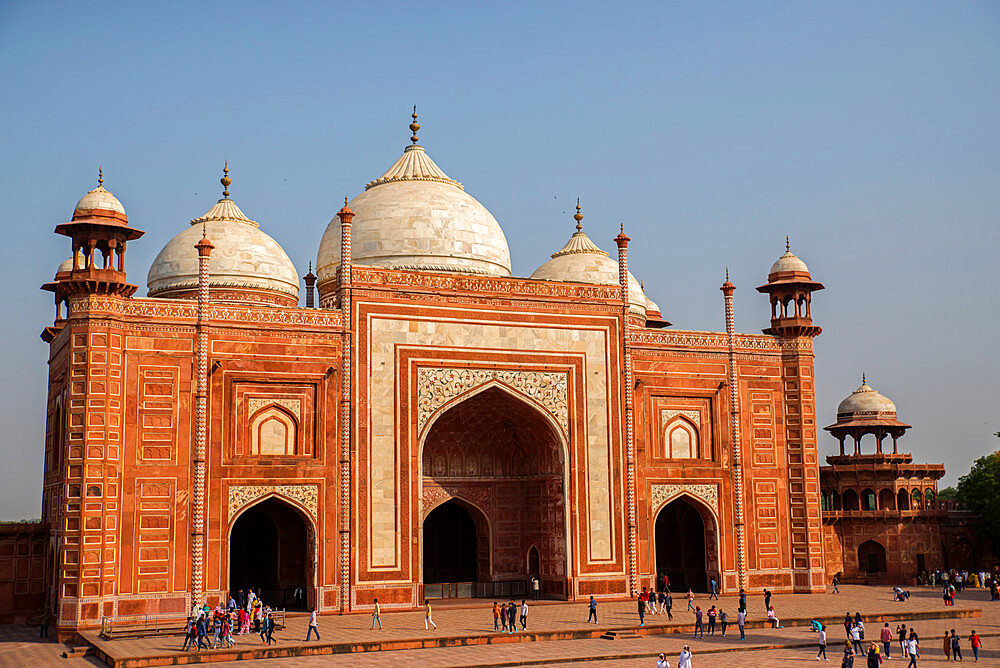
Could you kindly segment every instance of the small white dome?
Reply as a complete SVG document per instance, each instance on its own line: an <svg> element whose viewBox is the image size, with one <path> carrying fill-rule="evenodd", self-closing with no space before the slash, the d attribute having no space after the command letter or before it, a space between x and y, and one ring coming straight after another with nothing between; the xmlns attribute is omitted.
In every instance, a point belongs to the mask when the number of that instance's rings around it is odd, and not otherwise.
<svg viewBox="0 0 1000 668"><path fill-rule="evenodd" d="M838 405L837 412L838 417L857 414L886 413L896 414L896 406L892 401L869 386L864 378L862 384Z"/></svg>
<svg viewBox="0 0 1000 668"><path fill-rule="evenodd" d="M788 272L802 272L808 274L809 270L806 264L789 250L788 250L770 267L769 275Z"/></svg>
<svg viewBox="0 0 1000 668"><path fill-rule="evenodd" d="M91 210L109 210L125 215L125 209L119 200L109 191L104 188L102 184L85 194L77 203L74 209L74 214Z"/></svg>
<svg viewBox="0 0 1000 668"><path fill-rule="evenodd" d="M550 259L533 272L529 278L535 279L605 285L619 285L619 266L617 261L611 259L608 254L593 243L582 229L578 229L562 249L553 254ZM628 286L630 311L639 315L645 316L648 300L638 280L628 271Z"/></svg>
<svg viewBox="0 0 1000 668"><path fill-rule="evenodd" d="M227 192L205 215L191 221L191 226L178 234L165 245L154 261L148 273L147 282L150 296L169 296L172 292L196 289L198 284L198 254L194 247L202 237L203 231L214 246L209 263L209 283L212 288L273 292L298 300L299 280L294 266L281 246L259 228L258 224L245 216ZM253 292L247 294L247 301L254 301Z"/></svg>

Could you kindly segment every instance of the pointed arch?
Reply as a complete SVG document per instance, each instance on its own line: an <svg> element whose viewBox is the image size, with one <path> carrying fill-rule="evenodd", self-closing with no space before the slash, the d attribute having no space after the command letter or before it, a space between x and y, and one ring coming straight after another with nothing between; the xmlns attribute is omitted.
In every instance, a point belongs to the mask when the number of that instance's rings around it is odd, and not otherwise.
<svg viewBox="0 0 1000 668"><path fill-rule="evenodd" d="M253 455L273 456L296 455L300 449L298 444L299 430L298 420L294 414L283 406L277 403L271 403L262 407L253 413L248 420L250 451Z"/></svg>
<svg viewBox="0 0 1000 668"><path fill-rule="evenodd" d="M557 417L531 398L494 378L450 399L431 414L418 444L419 494L422 523L426 523L432 512L448 501L456 501L485 525L477 534L480 541L478 577L498 581L527 581L527 556L532 547L539 555L539 576L543 594L567 597L572 545L570 537L570 460L568 444ZM505 524L498 523L500 500L523 498L524 502L504 509ZM421 529L421 553L426 555L428 535ZM428 572L422 562L420 572Z"/></svg>
<svg viewBox="0 0 1000 668"><path fill-rule="evenodd" d="M720 526L717 513L706 501L684 490L663 500L651 515L652 519L651 533L654 537L653 566L658 578L663 574L670 576L671 586L682 588L690 587L697 591L707 591L709 579L714 579L721 585Z"/></svg>
<svg viewBox="0 0 1000 668"><path fill-rule="evenodd" d="M492 379L455 396L443 403L432 412L420 430L418 437L422 448L427 435L437 420L452 408L485 391L492 389L498 389L516 400L527 404L543 415L560 436L564 444L568 439L566 429L560 421L546 406L505 383Z"/></svg>
<svg viewBox="0 0 1000 668"><path fill-rule="evenodd" d="M700 428L689 418L683 414L679 414L672 417L664 427L662 441L664 450L662 456L669 459L701 459L700 438Z"/></svg>
<svg viewBox="0 0 1000 668"><path fill-rule="evenodd" d="M278 492L272 492L255 499L238 510L231 518L226 536L224 571L228 588L232 591L249 587L260 589L264 599L273 605L294 609L305 609L316 604L317 578L319 563L317 526L310 512L296 501ZM297 594L300 590L305 594L300 598Z"/></svg>

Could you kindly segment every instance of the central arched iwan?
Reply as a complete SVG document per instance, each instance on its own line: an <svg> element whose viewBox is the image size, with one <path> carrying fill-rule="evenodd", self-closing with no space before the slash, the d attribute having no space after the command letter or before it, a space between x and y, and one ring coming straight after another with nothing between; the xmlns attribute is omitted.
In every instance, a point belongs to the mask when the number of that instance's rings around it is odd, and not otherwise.
<svg viewBox="0 0 1000 668"><path fill-rule="evenodd" d="M440 414L428 430L423 445L421 458L423 487L442 498L469 499L486 515L490 536L482 542L489 545L488 569L471 563L466 572L476 572L480 582L526 581L534 575L540 578L543 595L563 598L568 594L567 575L566 473L563 441L551 420L537 408L498 387L490 387L453 405ZM435 532L433 539L440 540L440 533ZM432 538L425 532L424 539Z"/></svg>

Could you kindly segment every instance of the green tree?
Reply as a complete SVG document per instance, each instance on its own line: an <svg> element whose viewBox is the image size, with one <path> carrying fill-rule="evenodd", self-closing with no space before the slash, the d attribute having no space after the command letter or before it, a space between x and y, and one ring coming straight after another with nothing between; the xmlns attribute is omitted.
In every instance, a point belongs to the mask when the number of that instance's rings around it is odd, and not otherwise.
<svg viewBox="0 0 1000 668"><path fill-rule="evenodd" d="M958 497L958 493L955 487L949 486L938 491L937 498L940 500L956 500Z"/></svg>
<svg viewBox="0 0 1000 668"><path fill-rule="evenodd" d="M1000 451L976 460L969 473L959 479L956 496L966 509L977 514L976 529L978 535L991 549L994 555L1000 555Z"/></svg>

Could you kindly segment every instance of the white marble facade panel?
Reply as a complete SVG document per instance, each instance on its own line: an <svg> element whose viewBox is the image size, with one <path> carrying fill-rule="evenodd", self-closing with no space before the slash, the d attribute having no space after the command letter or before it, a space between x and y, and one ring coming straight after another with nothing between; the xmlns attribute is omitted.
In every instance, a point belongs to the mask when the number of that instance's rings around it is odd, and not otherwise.
<svg viewBox="0 0 1000 668"><path fill-rule="evenodd" d="M477 352L528 352L583 353L586 367L583 396L578 398L577 409L586 411L585 443L576 445L585 450L587 489L581 491L587 505L585 522L588 529L588 554L581 555L584 561L603 562L614 560L612 477L610 411L615 404L607 397L609 368L609 329L590 325L573 326L570 320L560 325L519 325L510 323L514 315L497 313L492 320L470 321L374 315L368 317L368 416L359 416L371 425L369 448L370 458L369 510L370 524L368 566L375 569L399 568L400 539L404 538L397 501L399 486L412 484L413 480L400 480L399 459L414 453L397 453L398 430L409 428L409 416L397 416L397 388L408 387L408 381L398 376L404 372L396 367L396 345L470 349L470 359L475 359Z"/></svg>

